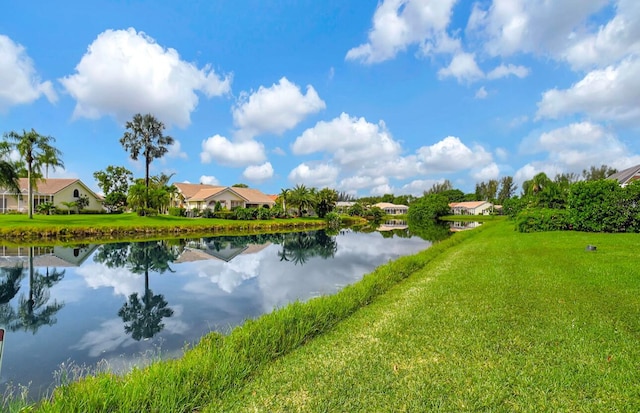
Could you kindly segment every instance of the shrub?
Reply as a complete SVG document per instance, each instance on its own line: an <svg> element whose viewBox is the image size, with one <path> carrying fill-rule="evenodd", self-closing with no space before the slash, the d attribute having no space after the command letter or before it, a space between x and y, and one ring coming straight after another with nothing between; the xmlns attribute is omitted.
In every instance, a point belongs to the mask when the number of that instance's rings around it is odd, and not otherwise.
<svg viewBox="0 0 640 413"><path fill-rule="evenodd" d="M202 217L205 218L214 218L215 216L215 211L210 208L205 208L202 212Z"/></svg>
<svg viewBox="0 0 640 413"><path fill-rule="evenodd" d="M516 217L516 229L520 232L525 232L554 231L571 229L569 213L567 210L555 209L541 208L539 209L525 209Z"/></svg>
<svg viewBox="0 0 640 413"><path fill-rule="evenodd" d="M268 220L272 218L273 217L272 212L270 209L266 208L259 208L257 211L257 219L262 220Z"/></svg>
<svg viewBox="0 0 640 413"><path fill-rule="evenodd" d="M216 211L214 215L215 218L224 219L230 220L235 219L235 215L233 211L222 209L223 210Z"/></svg>
<svg viewBox="0 0 640 413"><path fill-rule="evenodd" d="M184 217L186 214L186 209L181 207L170 207L168 210L168 215L173 216L180 217Z"/></svg>
<svg viewBox="0 0 640 413"><path fill-rule="evenodd" d="M325 219L330 229L331 228L339 228L341 225L341 218L339 214L335 212L330 212L325 215Z"/></svg>

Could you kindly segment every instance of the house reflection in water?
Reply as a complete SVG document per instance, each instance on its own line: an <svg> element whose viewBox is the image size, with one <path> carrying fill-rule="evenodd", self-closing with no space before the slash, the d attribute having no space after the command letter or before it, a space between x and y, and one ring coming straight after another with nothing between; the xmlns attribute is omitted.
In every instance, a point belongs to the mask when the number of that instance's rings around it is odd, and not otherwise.
<svg viewBox="0 0 640 413"><path fill-rule="evenodd" d="M401 230L406 229L408 228L408 224L406 220L400 220L390 219L392 220L387 220L376 229L379 231L386 231Z"/></svg>
<svg viewBox="0 0 640 413"><path fill-rule="evenodd" d="M462 231L472 229L479 227L479 226L483 224L481 222L469 221L453 221L450 225L450 230L453 232Z"/></svg>
<svg viewBox="0 0 640 413"><path fill-rule="evenodd" d="M201 239L199 240L189 240L187 244L182 252L174 262L179 263L206 260L216 259L228 262L239 255L244 254L250 254L257 253L272 244L269 242L262 244L252 244L236 245L232 242L219 241L219 239Z"/></svg>
<svg viewBox="0 0 640 413"><path fill-rule="evenodd" d="M33 263L35 267L79 267L93 252L99 246L95 244L82 245L70 247L56 246L43 246L33 247ZM0 267L8 267L23 264L28 266L29 258L29 247L0 246Z"/></svg>

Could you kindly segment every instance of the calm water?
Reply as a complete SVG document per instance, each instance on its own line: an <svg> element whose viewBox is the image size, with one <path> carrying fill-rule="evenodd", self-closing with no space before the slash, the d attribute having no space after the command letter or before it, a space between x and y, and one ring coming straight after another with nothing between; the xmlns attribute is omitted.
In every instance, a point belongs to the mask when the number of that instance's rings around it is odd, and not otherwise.
<svg viewBox="0 0 640 413"><path fill-rule="evenodd" d="M187 344L194 344L209 331L227 332L248 318L253 318L293 301L334 293L387 261L425 249L431 242L409 235L405 227L391 231L364 233L347 230L330 237L323 231L238 237L223 237L63 247L0 247L0 326L6 329L0 377L3 384L30 384L32 397L37 397L50 389L61 366L85 366L91 369L106 362L111 370L124 371L160 352L163 357L178 357Z"/></svg>

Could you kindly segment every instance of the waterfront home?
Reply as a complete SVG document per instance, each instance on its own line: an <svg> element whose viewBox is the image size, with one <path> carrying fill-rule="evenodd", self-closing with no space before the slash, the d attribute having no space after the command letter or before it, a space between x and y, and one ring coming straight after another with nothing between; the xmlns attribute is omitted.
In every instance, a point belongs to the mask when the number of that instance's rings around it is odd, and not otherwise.
<svg viewBox="0 0 640 413"><path fill-rule="evenodd" d="M617 180L622 187L626 186L626 185L635 180L640 179L640 165L636 165L611 175L606 179L613 179Z"/></svg>
<svg viewBox="0 0 640 413"><path fill-rule="evenodd" d="M33 206L35 210L38 205L45 202L49 202L59 209L65 210L69 208L64 204L77 201L80 197L85 196L88 198L89 202L85 209L95 211L103 209L102 198L91 190L80 179L51 178L43 179L36 179L33 189ZM28 212L28 178L19 178L20 193L5 189L0 189L0 213L13 212Z"/></svg>
<svg viewBox="0 0 640 413"><path fill-rule="evenodd" d="M460 202L450 203L449 206L451 209L451 213L455 215L489 215L493 210L493 204L487 201L469 201L467 202Z"/></svg>
<svg viewBox="0 0 640 413"><path fill-rule="evenodd" d="M273 207L276 203L273 198L256 189L251 188L231 187L219 186L203 184L179 183L174 184L178 191L179 195L174 202L175 206L182 207L188 210L196 209L201 211L205 209L214 209L218 202L221 209L231 210L238 207L245 208Z"/></svg>
<svg viewBox="0 0 640 413"><path fill-rule="evenodd" d="M381 209L388 215L402 215L408 213L408 206L390 203L385 202L382 202L372 205Z"/></svg>

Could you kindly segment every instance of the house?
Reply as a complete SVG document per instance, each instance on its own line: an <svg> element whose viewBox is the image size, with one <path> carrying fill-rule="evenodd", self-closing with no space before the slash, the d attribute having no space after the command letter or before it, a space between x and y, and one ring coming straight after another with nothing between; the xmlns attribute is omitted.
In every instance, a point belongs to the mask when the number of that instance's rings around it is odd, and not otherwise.
<svg viewBox="0 0 640 413"><path fill-rule="evenodd" d="M207 208L214 209L217 203L220 203L221 208L231 210L239 207L246 208L273 207L276 203L272 196L267 195L256 189L248 188L219 186L203 184L179 183L174 183L175 187L178 188L179 196L174 205L190 210L194 209L203 210Z"/></svg>
<svg viewBox="0 0 640 413"><path fill-rule="evenodd" d="M471 201L469 202L460 202L450 203L449 206L453 215L489 215L493 210L493 204L487 201Z"/></svg>
<svg viewBox="0 0 640 413"><path fill-rule="evenodd" d="M100 210L103 208L102 203L102 198L86 186L83 182L78 179L50 178L46 179L37 179L33 188L32 187L34 210L40 203L47 202L51 202L56 208L67 209L64 202L75 202L82 196L86 196L90 202L84 209L91 210ZM19 185L21 193L17 194L13 191L0 189L0 213L5 213L11 211L28 212L28 178L19 178Z"/></svg>
<svg viewBox="0 0 640 413"><path fill-rule="evenodd" d="M373 205L375 207L382 209L386 214L391 215L400 215L408 213L408 206L403 205L399 205L385 202L381 202Z"/></svg>
<svg viewBox="0 0 640 413"><path fill-rule="evenodd" d="M606 179L614 179L618 181L620 185L624 187L624 186L628 185L632 181L640 179L640 165L636 165L611 175Z"/></svg>

